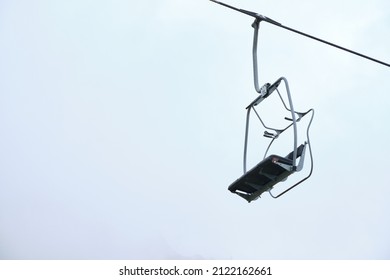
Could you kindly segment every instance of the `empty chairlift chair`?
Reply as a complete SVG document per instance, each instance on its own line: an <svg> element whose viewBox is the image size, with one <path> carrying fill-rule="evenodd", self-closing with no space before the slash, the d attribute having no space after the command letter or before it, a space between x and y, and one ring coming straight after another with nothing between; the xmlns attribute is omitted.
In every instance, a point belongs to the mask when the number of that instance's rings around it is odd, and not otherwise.
<svg viewBox="0 0 390 280"><path fill-rule="evenodd" d="M246 107L247 112L244 154L244 174L228 187L230 191L240 196L249 202L255 200L263 193L268 191L273 198L278 198L310 177L313 169L313 159L309 136L309 130L315 111L311 109L303 113L295 111L293 104L288 82L286 78L282 77L272 84L267 83L260 88L258 81L257 47L258 43L258 32L261 19L256 18L252 25L254 29L254 34L252 52L253 63L254 83L255 89L260 95ZM273 132L265 131L263 136L272 139L265 153L266 155L270 147L280 134L290 128L293 128L293 149L291 153L285 156L277 155L271 155L266 157L249 171L246 170L247 147L250 113L253 109L264 128ZM276 91L277 92L285 109L291 113L291 118L285 118L291 123L283 129L272 128L265 125L255 107ZM307 146L310 154L310 171L308 175L277 195L273 195L271 191L276 184L287 179L287 177L294 173L302 170L304 162ZM307 126L306 140L298 147L297 122L310 113L311 113L311 119ZM283 81L286 89L288 101L288 106L287 106L280 93L278 88Z"/></svg>
<svg viewBox="0 0 390 280"><path fill-rule="evenodd" d="M282 77L276 81L273 85L265 84L260 90L260 95L246 108L247 112L244 153L244 174L229 186L230 191L240 196L249 202L258 198L263 193L267 191L275 198L279 197L299 184L311 176L313 165L313 160L309 136L309 128L315 112L311 109L303 113L294 111L292 100L288 84L287 79ZM247 150L249 123L251 109L255 112L259 120L266 130L263 136L271 139L267 149L266 154L273 143L282 133L291 128L293 129L293 148L292 152L285 156L275 155L264 156L264 159L248 171L246 172ZM277 91L283 105L291 114L291 118L285 118L291 123L282 129L271 128L264 123L255 108L275 91ZM276 184L287 179L287 177L296 172L300 172L303 168L307 146L310 154L310 170L309 175L277 195L273 195L271 191ZM298 146L297 123L309 113L311 113L311 118L307 126L306 136L306 140ZM279 85L283 81L285 85L289 102L289 106L286 105L278 89Z"/></svg>
<svg viewBox="0 0 390 280"><path fill-rule="evenodd" d="M309 130L315 111L311 109L303 113L296 112L294 109L288 84L287 79L283 78L278 79L273 85L266 84L261 88L259 88L258 80L257 49L258 33L260 22L266 22L273 25L317 41L389 67L390 64L324 40L286 26L278 22L260 14L231 6L216 0L211 1L226 7L255 18L255 20L252 25L254 29L253 50L252 48L253 58L254 82L256 91L260 94L247 108L247 120L245 137L244 160L244 174L229 186L229 190L244 198L249 202L257 198L263 193L267 191L275 198L279 197L298 185L311 176L313 169L313 159L309 136ZM250 110L254 111L262 124L266 129L272 132L265 131L264 136L271 139L263 160L248 171L246 169L246 159ZM292 117L286 119L292 123L283 129L277 129L266 126L255 109L259 104L275 91L277 91L286 110L290 111ZM274 141L282 133L292 127L293 129L293 148L292 152L285 156L277 155L272 155L266 156L270 147ZM304 162L306 150L308 150L310 155L310 170L307 176L292 185L275 196L270 192L276 184L287 179L291 175L302 170ZM297 123L309 113L311 113L311 117L308 123L306 131L306 140L298 146L297 133ZM279 85L283 81L286 87L289 107L287 106L278 90Z"/></svg>

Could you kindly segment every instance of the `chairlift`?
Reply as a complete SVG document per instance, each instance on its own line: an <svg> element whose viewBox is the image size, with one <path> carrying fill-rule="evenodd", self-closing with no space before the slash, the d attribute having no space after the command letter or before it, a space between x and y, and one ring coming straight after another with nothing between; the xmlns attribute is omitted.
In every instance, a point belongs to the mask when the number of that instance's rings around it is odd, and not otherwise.
<svg viewBox="0 0 390 280"><path fill-rule="evenodd" d="M244 174L228 187L230 191L240 196L249 202L255 200L263 193L268 191L273 198L277 198L283 195L306 180L311 176L313 169L313 158L309 135L309 131L314 115L314 110L310 109L305 112L298 112L294 110L292 99L287 79L282 77L272 84L267 83L260 88L258 81L257 46L259 26L262 21L330 46L385 66L390 67L390 64L366 55L308 34L284 25L278 22L260 14L231 6L216 0L209 0L211 1L239 12L255 18L255 22L251 25L254 29L253 50L252 48L253 60L254 86L259 96L246 107L247 112L245 138L244 153ZM271 139L262 161L261 161L247 172L246 167L247 147L250 113L253 109L259 120L266 130L263 136ZM291 123L282 129L272 128L266 125L255 108L275 91L277 92L285 109L291 113L291 117L285 119ZM279 136L289 128L293 128L293 148L292 152L285 156L275 155L267 155L269 148ZM291 175L297 172L301 172L303 168L305 155L307 149L309 150L310 158L310 170L308 175L278 194L274 196L271 191L276 184L286 180ZM297 123L310 113L311 117L306 128L306 140L298 146L297 127ZM278 88L283 81L286 89L288 100L288 106L287 106L280 93Z"/></svg>
<svg viewBox="0 0 390 280"><path fill-rule="evenodd" d="M260 197L263 193L268 191L273 198L278 198L300 184L311 176L313 169L313 158L309 134L310 126L314 116L314 110L310 109L304 112L296 112L294 108L287 79L281 76L276 82L271 85L267 82L260 90L260 95L246 107L247 112L246 123L244 153L244 157L243 164L244 174L229 186L228 190L236 194L250 202ZM248 171L247 170L247 153L250 115L251 111L254 111L259 121L265 129L263 136L271 140L265 152L263 160ZM290 123L282 129L271 127L265 124L255 107L259 105L274 92L277 92L281 102L286 110L291 113L291 117L284 117ZM267 156L270 147L279 136L290 128L293 128L293 150L287 156L282 156L274 154ZM287 180L288 177L294 173L302 171L304 165L306 150L309 150L310 160L310 171L308 175L283 191L276 195L272 194L272 190L276 184ZM298 121L310 114L310 119L306 129L306 138L304 142L298 146ZM283 81L288 97L288 107L278 88Z"/></svg>
<svg viewBox="0 0 390 280"><path fill-rule="evenodd" d="M255 16L255 20L252 26L254 29L253 50L252 48L254 81L255 89L260 95L250 103L246 108L247 112L244 151L244 174L229 186L228 190L236 194L250 202L260 197L261 194L268 191L273 198L278 198L310 177L313 169L313 159L309 135L309 130L314 114L314 110L312 109L302 113L294 110L292 99L287 79L281 76L274 84L267 83L260 88L258 81L257 51L259 24L264 19ZM271 139L262 161L248 171L246 170L247 160L247 152L250 114L253 109L265 130L264 137ZM268 127L262 120L255 108L267 98L276 91L277 92L286 110L291 113L291 117L285 119L291 123L282 129ZM289 128L293 129L293 151L286 156L282 156L273 154L266 157L268 151L271 146L278 137ZM275 185L285 180L294 173L300 172L303 168L307 146L310 154L310 173L303 179L294 184L279 194L275 195L271 192ZM307 139L298 147L297 123L311 111L311 118L307 130ZM283 81L287 92L288 102L287 106L278 88ZM222 2L213 1L220 4ZM222 3L222 5L232 7L227 5Z"/></svg>

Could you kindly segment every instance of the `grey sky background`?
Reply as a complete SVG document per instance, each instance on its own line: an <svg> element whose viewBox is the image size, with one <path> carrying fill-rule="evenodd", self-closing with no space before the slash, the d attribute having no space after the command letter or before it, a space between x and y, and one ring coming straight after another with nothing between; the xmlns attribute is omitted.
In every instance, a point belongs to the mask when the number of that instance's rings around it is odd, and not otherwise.
<svg viewBox="0 0 390 280"><path fill-rule="evenodd" d="M310 179L280 199L274 200L267 194L250 204L227 191L228 185L242 175L242 156L246 106L257 96L253 86L251 51L253 30L251 18L204 0L123 1L14 1L2 0L0 8L0 259L390 259L389 180L388 176L390 103L389 68L340 51L264 23L260 27L259 55L261 84L285 76L289 81L296 110L314 108L316 112L311 131L314 159L314 173ZM269 1L229 0L229 4L265 15L284 24L390 63L390 2L382 0L336 1ZM261 161L266 142L260 137L250 143L250 164ZM262 135L254 124L252 134Z"/></svg>

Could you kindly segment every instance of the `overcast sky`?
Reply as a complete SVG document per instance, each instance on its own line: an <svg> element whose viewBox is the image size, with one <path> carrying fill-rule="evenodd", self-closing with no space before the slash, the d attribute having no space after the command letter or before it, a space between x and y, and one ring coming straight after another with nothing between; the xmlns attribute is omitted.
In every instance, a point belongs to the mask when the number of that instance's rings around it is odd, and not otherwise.
<svg viewBox="0 0 390 280"><path fill-rule="evenodd" d="M0 5L0 259L390 259L390 203L389 172L390 68L329 47L265 23L261 23L259 47L260 85L283 76L288 78L296 110L316 109L316 114L312 125L311 138L314 155L314 172L310 179L278 200L266 194L250 204L226 189L241 174L246 107L257 95L253 87L251 52L253 31L251 18L205 0L116 1L51 1L1 0ZM284 24L390 63L390 2L383 0L344 0L310 1L228 0L229 4L265 15ZM258 137L250 143L249 158L252 165L260 161L267 143L266 138ZM253 125L252 135L262 136L262 128ZM286 182L294 182L296 177L290 177ZM274 110L264 104L264 110Z"/></svg>

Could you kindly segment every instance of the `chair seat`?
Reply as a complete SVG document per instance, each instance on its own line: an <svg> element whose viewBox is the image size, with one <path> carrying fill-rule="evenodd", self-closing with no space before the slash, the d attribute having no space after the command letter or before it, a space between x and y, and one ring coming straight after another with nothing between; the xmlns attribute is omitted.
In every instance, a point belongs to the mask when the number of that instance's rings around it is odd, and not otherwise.
<svg viewBox="0 0 390 280"><path fill-rule="evenodd" d="M228 187L229 191L233 192L247 200L249 202L258 198L262 193L271 189L276 184L287 179L288 176L295 172L292 157L293 153L291 153L285 157L283 157L276 155L271 155L267 157L239 178ZM297 157L301 157L304 146L302 144L297 150Z"/></svg>

